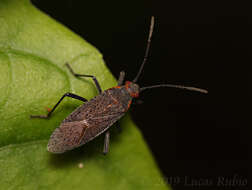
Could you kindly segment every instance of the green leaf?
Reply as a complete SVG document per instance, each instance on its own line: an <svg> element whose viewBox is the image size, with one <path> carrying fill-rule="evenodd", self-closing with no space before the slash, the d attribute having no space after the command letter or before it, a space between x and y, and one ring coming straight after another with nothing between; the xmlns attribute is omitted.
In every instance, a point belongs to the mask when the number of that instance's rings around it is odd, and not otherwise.
<svg viewBox="0 0 252 190"><path fill-rule="evenodd" d="M128 115L120 122L123 130L120 134L116 127L112 128L110 152L107 156L102 156L103 136L99 137L82 147L64 154L55 155L47 152L46 147L50 135L63 119L77 107L81 102L66 98L49 120L28 118L32 114L47 114L46 107L51 108L65 92L75 93L89 99L98 94L92 80L74 78L64 65L67 61L77 72L96 75L103 89L116 85L116 81L105 65L98 50L75 34L35 8L28 0L0 0L0 7L0 179L1 189L103 189L168 189L153 158L144 141L141 134Z"/></svg>

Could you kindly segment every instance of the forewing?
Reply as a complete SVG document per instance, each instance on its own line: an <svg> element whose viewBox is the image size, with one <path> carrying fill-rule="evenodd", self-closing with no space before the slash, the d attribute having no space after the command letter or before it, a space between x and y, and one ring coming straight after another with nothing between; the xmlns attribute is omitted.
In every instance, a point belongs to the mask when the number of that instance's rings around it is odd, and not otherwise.
<svg viewBox="0 0 252 190"><path fill-rule="evenodd" d="M118 112L118 113L107 115L99 116L91 118L90 118L87 120L86 121L88 126L85 131L83 137L81 141L81 146L104 132L105 131L111 126L124 115L124 112Z"/></svg>
<svg viewBox="0 0 252 190"><path fill-rule="evenodd" d="M113 98L109 92L110 91L104 91L103 93L97 96L86 103L79 107L66 118L63 122L64 123L65 122L80 121L101 116L109 115L113 115L119 112L121 113L122 112L125 110L121 104L119 100L118 102L115 98Z"/></svg>
<svg viewBox="0 0 252 190"><path fill-rule="evenodd" d="M62 123L59 128L56 128L54 132L52 134L49 141L48 146L47 148L49 152L58 153L62 153L80 146L81 141L86 129L87 129L88 126L84 122L78 121L74 121L76 122L70 122Z"/></svg>

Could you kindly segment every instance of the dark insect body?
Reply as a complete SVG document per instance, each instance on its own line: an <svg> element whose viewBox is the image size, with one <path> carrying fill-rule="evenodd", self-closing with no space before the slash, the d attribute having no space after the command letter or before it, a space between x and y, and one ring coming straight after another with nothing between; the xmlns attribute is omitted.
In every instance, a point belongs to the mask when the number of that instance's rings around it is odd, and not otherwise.
<svg viewBox="0 0 252 190"><path fill-rule="evenodd" d="M61 153L67 151L82 145L86 143L101 134L122 117L127 111L131 104L132 98L129 92L129 87L125 86L119 86L106 90L102 93L79 107L73 112L65 119L63 121L59 128L54 131L48 144L48 151L56 153Z"/></svg>
<svg viewBox="0 0 252 190"><path fill-rule="evenodd" d="M72 69L68 63L66 65L72 74L77 77L88 77L92 78L100 94L89 101L82 97L71 93L65 93L55 106L49 111L47 115L32 115L31 118L49 118L56 108L65 97L70 97L86 102L71 113L68 117L63 120L61 124L52 134L47 147L48 151L54 153L62 153L85 144L99 135L105 132L104 146L103 151L104 155L108 152L110 135L108 128L120 119L129 109L133 99L138 97L139 93L147 89L163 87L169 87L178 88L201 92L202 93L207 93L206 90L193 87L187 87L179 85L163 84L144 87L140 88L136 83L142 71L148 55L154 24L154 17L152 17L151 22L149 36L146 51L143 62L136 77L133 82L127 81L123 84L125 73L121 71L118 82L118 86L113 87L102 92L101 88L96 78L91 75L76 74Z"/></svg>

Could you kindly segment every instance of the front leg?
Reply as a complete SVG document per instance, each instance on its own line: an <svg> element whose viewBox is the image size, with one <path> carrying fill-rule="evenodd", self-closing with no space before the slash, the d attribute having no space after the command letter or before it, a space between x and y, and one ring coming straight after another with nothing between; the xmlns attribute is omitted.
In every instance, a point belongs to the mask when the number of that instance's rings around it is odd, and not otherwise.
<svg viewBox="0 0 252 190"><path fill-rule="evenodd" d="M123 71L121 71L120 74L118 81L118 86L121 86L123 83L125 76L125 72Z"/></svg>
<svg viewBox="0 0 252 190"><path fill-rule="evenodd" d="M98 81L95 76L92 75L80 74L75 73L68 63L66 63L66 65L70 72L76 77L87 77L92 78L92 79L94 82L99 93L100 95L102 92L102 90L100 85Z"/></svg>

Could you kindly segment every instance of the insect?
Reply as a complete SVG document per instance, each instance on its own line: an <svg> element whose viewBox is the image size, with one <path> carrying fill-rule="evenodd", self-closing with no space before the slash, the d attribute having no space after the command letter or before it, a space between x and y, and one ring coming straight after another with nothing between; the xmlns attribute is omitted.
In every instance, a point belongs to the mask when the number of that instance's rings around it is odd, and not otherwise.
<svg viewBox="0 0 252 190"><path fill-rule="evenodd" d="M126 113L130 107L133 99L138 97L141 92L148 89L163 87L170 87L196 91L203 93L207 93L207 91L199 88L182 86L180 85L164 84L149 86L140 88L138 84L136 83L142 72L148 56L154 25L154 17L152 16L146 49L143 61L135 78L132 82L128 81L123 84L125 76L125 72L121 70L117 85L102 92L100 85L95 76L82 74L76 74L70 66L69 64L65 64L72 74L77 77L87 77L91 78L99 91L99 95L88 101L88 100L75 94L69 93L64 94L61 98L47 115L31 115L31 118L49 118L60 103L65 97L70 97L85 102L62 121L59 127L55 129L50 138L47 148L49 152L56 153L62 153L83 145L90 141L104 132L105 134L103 152L104 154L108 153L109 147L110 133L108 129Z"/></svg>

